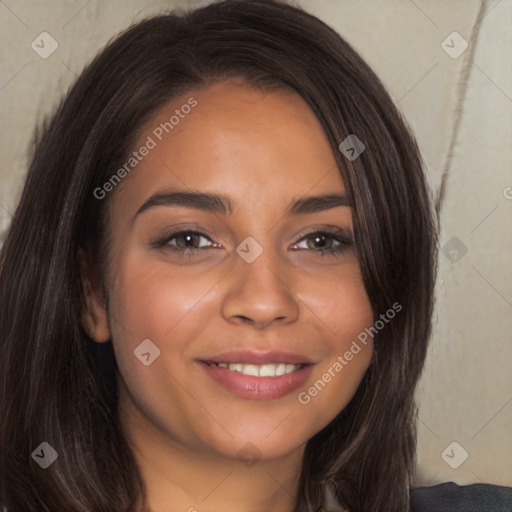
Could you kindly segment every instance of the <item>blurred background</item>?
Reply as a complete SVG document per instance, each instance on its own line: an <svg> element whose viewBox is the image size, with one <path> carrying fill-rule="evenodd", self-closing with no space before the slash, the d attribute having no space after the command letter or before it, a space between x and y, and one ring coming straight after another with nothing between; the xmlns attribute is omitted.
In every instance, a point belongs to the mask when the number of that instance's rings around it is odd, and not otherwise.
<svg viewBox="0 0 512 512"><path fill-rule="evenodd" d="M512 222L512 0L297 0L290 2L314 14L336 29L376 71L403 113L416 136L425 161L434 197L440 204L441 223L439 269L434 333L428 359L417 395L419 406L417 485L433 485L450 480L462 484L485 482L512 486ZM181 10L204 5L209 1L143 0L0 0L0 132L0 240L17 205L25 176L35 123L55 108L60 98L81 72L83 68L109 40L137 20L175 8Z"/></svg>

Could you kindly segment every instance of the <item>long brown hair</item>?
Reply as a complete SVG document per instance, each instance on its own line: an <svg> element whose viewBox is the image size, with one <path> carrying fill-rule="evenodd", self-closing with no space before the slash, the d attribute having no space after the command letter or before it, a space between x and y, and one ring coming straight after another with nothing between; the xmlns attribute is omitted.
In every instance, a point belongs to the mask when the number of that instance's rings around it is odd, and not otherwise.
<svg viewBox="0 0 512 512"><path fill-rule="evenodd" d="M295 512L312 512L321 506L321 483L329 480L353 512L408 511L415 454L415 414L414 393L424 362L431 326L436 260L436 227L419 152L414 139L378 78L358 55L333 29L300 9L274 0L227 0L181 15L160 15L134 25L106 47L84 71L43 129L34 153L22 195L2 249L0 279L1 501L9 512L135 512L144 500L144 483L119 425L114 375L117 369L110 344L94 344L79 325L83 301L77 253L80 247L90 251L104 264L108 197L100 202L92 191L107 181L123 162L143 124L174 96L232 76L243 76L256 87L288 87L304 99L321 122L337 160L352 205L355 244L367 292L376 321L394 302L402 306L401 312L375 336L373 360L353 399L343 411L307 444ZM58 452L58 460L44 471L31 458L32 451L45 440ZM345 157L337 147L351 133L365 144L365 151L355 160Z"/></svg>

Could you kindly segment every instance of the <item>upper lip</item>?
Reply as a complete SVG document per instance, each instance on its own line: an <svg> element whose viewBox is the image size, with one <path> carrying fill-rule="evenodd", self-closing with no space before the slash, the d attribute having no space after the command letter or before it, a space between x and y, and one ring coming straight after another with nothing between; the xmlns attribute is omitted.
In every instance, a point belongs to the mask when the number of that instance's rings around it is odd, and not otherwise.
<svg viewBox="0 0 512 512"><path fill-rule="evenodd" d="M240 363L260 365L275 363L285 363L298 365L303 364L311 364L314 362L305 356L285 351L271 350L272 351L252 350L236 350L222 353L213 357L199 359L204 362L217 363L225 363L229 364L234 363Z"/></svg>

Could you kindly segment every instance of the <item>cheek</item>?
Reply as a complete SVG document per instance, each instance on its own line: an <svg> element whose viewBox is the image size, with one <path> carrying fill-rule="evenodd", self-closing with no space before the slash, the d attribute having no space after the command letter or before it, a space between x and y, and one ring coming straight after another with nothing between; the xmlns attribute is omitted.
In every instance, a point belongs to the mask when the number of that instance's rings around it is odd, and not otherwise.
<svg viewBox="0 0 512 512"><path fill-rule="evenodd" d="M152 264L138 263L129 258L118 267L114 291L112 315L123 320L124 326L132 335L137 336L147 337L151 334L159 339L165 336L181 322L201 303L209 300L208 292L215 284L218 279L213 275L206 273L201 276L193 275L188 271L186 267L173 269L168 265L157 263Z"/></svg>
<svg viewBox="0 0 512 512"><path fill-rule="evenodd" d="M139 370L139 364L134 355L134 350L146 339L150 339L160 350L159 366L163 361L172 368L177 361L176 355L185 353L189 342L203 326L201 320L207 313L216 294L211 291L219 279L215 273L206 271L202 276L192 275L185 266L173 268L169 265L161 262L148 262L138 258L136 253L119 261L114 281L110 312L112 336L119 367L127 371L135 367Z"/></svg>
<svg viewBox="0 0 512 512"><path fill-rule="evenodd" d="M324 276L317 276L304 282L300 294L301 299L305 304L315 315L324 327L328 335L329 345L343 344L350 338L357 335L366 328L372 325L373 321L372 308L364 286L358 263L354 262L346 265L337 273L333 272Z"/></svg>
<svg viewBox="0 0 512 512"><path fill-rule="evenodd" d="M197 271L193 277L185 266L173 268L166 263L144 260L134 251L123 259L119 259L114 282L112 286L110 316L112 336L116 361L124 384L125 394L130 395L136 407L130 402L128 408L134 415L138 409L163 431L169 431L170 424L172 432L188 432L198 411L191 407L189 394L182 391L188 382L190 371L190 353L193 348L193 341L204 331L206 322L212 313L212 304L216 299L214 288L220 277L210 270L198 276ZM139 348L147 338L157 347L158 355L148 367L141 363L134 352L141 354ZM180 410L182 414L173 414L172 419L168 417L168 411ZM150 356L152 360L154 347L149 344Z"/></svg>
<svg viewBox="0 0 512 512"><path fill-rule="evenodd" d="M326 357L316 368L307 387L301 390L297 398L299 403L313 416L317 418L318 428L322 427L333 419L348 403L355 393L370 363L373 352L373 340L365 331L373 325L373 317L372 308L362 281L358 265L354 264L345 268L338 276L330 279L321 279L309 284L310 293L302 293L301 298L319 320L318 325L322 326Z"/></svg>

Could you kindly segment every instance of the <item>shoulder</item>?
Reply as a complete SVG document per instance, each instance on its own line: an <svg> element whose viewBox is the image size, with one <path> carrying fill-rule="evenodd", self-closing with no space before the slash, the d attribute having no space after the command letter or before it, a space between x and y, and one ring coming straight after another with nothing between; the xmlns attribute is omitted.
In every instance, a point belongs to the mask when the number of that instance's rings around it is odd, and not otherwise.
<svg viewBox="0 0 512 512"><path fill-rule="evenodd" d="M411 512L512 512L512 487L507 487L489 484L475 484L464 486L460 486L452 482L435 485L437 486L414 488L412 492Z"/></svg>

